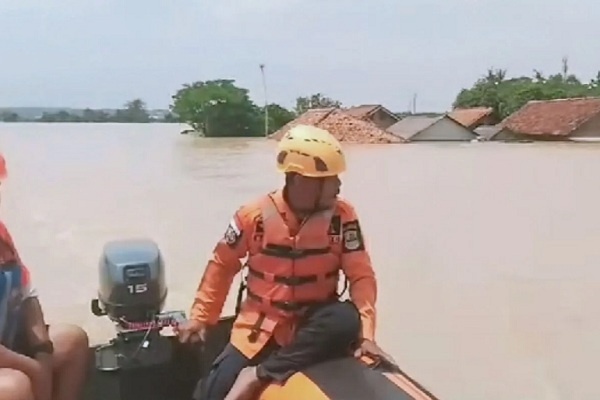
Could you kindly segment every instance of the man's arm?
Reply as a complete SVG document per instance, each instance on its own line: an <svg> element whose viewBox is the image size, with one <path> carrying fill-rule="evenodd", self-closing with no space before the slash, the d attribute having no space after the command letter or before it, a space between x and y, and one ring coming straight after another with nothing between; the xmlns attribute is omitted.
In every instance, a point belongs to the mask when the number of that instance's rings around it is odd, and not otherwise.
<svg viewBox="0 0 600 400"><path fill-rule="evenodd" d="M0 243L2 247L2 251L12 256L14 260L21 268L21 290L24 297L21 312L23 317L21 331L27 335L28 343L34 346L49 340L48 334L39 302L37 298L37 294L32 285L30 272L28 268L23 262L17 250L11 235L5 225L0 220ZM9 368L18 370L32 377L37 366L36 362L30 358L13 351L6 346L0 345L0 368Z"/></svg>
<svg viewBox="0 0 600 400"><path fill-rule="evenodd" d="M248 234L247 230L251 229L251 222L250 217L242 208L235 213L223 237L214 248L212 257L208 262L194 299L191 312L191 319L210 325L216 324L219 318L233 280L242 267L240 260L246 256L248 251Z"/></svg>
<svg viewBox="0 0 600 400"><path fill-rule="evenodd" d="M46 323L44 317L41 305L37 296L33 295L25 299L22 310L24 321L23 331L26 333L29 345L33 348L40 345L50 342L50 339Z"/></svg>
<svg viewBox="0 0 600 400"><path fill-rule="evenodd" d="M30 271L21 258L12 237L4 224L0 224L0 241L13 256L15 260L21 269L22 291L24 298L21 311L23 318L22 330L27 336L28 343L33 347L49 342L50 340L41 305L38 298L36 290L33 286Z"/></svg>
<svg viewBox="0 0 600 400"><path fill-rule="evenodd" d="M349 293L351 299L360 312L362 324L362 339L373 341L375 336L376 318L377 283L370 256L365 247L365 242L357 216L353 208L347 203L343 203L342 210L342 268L349 282Z"/></svg>
<svg viewBox="0 0 600 400"><path fill-rule="evenodd" d="M34 360L28 357L15 352L4 346L0 344L0 369L5 368L12 369L20 371L29 376L33 375L32 374L32 370L34 370L36 366Z"/></svg>

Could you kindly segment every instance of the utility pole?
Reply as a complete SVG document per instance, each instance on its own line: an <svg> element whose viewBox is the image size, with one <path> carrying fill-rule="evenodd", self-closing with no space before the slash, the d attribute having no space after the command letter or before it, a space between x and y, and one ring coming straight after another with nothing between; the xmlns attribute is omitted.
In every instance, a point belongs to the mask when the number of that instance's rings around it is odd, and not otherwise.
<svg viewBox="0 0 600 400"><path fill-rule="evenodd" d="M267 88L265 70L265 64L260 64L260 68L262 77L263 88L264 92L264 113L265 137L269 136L268 135L269 129L269 122L268 105Z"/></svg>
<svg viewBox="0 0 600 400"><path fill-rule="evenodd" d="M417 95L416 92L413 96L412 106L413 110L413 114L416 114L416 105L417 99Z"/></svg>

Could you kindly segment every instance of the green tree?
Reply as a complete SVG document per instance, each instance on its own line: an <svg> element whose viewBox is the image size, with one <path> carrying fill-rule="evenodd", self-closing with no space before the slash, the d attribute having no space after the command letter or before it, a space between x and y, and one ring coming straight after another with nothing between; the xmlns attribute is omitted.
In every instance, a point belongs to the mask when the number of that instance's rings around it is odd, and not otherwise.
<svg viewBox="0 0 600 400"><path fill-rule="evenodd" d="M267 110L268 108L269 124L269 134L275 132L294 119L295 119L296 115L291 111L277 104L269 104Z"/></svg>
<svg viewBox="0 0 600 400"><path fill-rule="evenodd" d="M507 79L506 70L498 69L488 69L487 73L475 82L471 88L461 90L454 102L453 107L476 107L481 106L492 107L497 117L504 118L518 110L529 101L536 100L546 100L592 96L600 96L600 72L589 83L584 83L577 77L569 72L568 58L563 58L561 72L546 77L540 70L534 70L532 77L523 76Z"/></svg>
<svg viewBox="0 0 600 400"><path fill-rule="evenodd" d="M149 122L150 118L144 101L140 99L135 99L130 101L125 104L124 109L118 109L113 119L117 122L144 123Z"/></svg>
<svg viewBox="0 0 600 400"><path fill-rule="evenodd" d="M4 111L0 113L0 121L5 122L17 122L21 119L17 113L9 111Z"/></svg>
<svg viewBox="0 0 600 400"><path fill-rule="evenodd" d="M177 122L177 117L170 112L169 112L165 114L162 120L162 122L169 123Z"/></svg>
<svg viewBox="0 0 600 400"><path fill-rule="evenodd" d="M107 112L100 110L94 110L87 108L83 110L82 117L82 122L101 123L110 121L111 117Z"/></svg>
<svg viewBox="0 0 600 400"><path fill-rule="evenodd" d="M600 71L598 71L596 77L591 80L589 84L591 90L593 90L597 92L600 92Z"/></svg>
<svg viewBox="0 0 600 400"><path fill-rule="evenodd" d="M260 136L264 135L263 118L259 109L250 98L247 89L237 87L234 80L218 79L219 80L200 81L184 85L173 97L173 103L171 107L171 112L178 116L179 120L192 126L194 130L208 137L227 137Z"/></svg>
<svg viewBox="0 0 600 400"><path fill-rule="evenodd" d="M38 120L40 122L57 123L78 122L82 122L82 118L77 115L72 114L64 110L56 112L52 113L53 112L44 112Z"/></svg>
<svg viewBox="0 0 600 400"><path fill-rule="evenodd" d="M317 93L309 96L301 97L296 98L296 104L295 109L296 115L300 115L310 109L320 108L337 107L341 107L342 103L338 101L328 97L321 93Z"/></svg>

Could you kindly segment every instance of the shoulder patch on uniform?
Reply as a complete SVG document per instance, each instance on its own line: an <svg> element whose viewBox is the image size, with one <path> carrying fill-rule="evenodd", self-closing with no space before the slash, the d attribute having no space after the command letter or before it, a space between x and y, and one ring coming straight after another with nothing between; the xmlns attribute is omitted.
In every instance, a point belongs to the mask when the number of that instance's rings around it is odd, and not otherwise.
<svg viewBox="0 0 600 400"><path fill-rule="evenodd" d="M242 233L236 222L234 218L232 218L226 230L224 235L224 239L225 243L231 247L234 247L239 241L241 237Z"/></svg>
<svg viewBox="0 0 600 400"><path fill-rule="evenodd" d="M343 237L343 252L346 253L365 250L365 246L363 237L361 229L358 220L353 220L348 222L347 222L342 225Z"/></svg>

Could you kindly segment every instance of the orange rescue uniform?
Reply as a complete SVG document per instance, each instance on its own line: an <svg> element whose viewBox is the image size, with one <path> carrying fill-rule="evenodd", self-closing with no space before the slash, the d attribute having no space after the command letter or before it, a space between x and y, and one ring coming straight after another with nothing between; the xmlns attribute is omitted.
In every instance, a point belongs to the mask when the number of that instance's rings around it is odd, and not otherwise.
<svg viewBox="0 0 600 400"><path fill-rule="evenodd" d="M241 260L247 257L248 275L248 294L234 323L231 338L231 344L251 360L273 336L280 347L290 343L293 338L301 311L291 306L327 301L336 296L339 271L343 272L349 282L349 295L361 315L363 339L374 340L376 314L375 307L377 292L375 275L354 208L346 200L338 199L332 210L319 213L303 221L298 219L284 200L282 190L277 190L253 203L242 207L236 212L223 238L217 244L198 288L191 311L191 318L209 325L217 323L234 277L243 267ZM291 253L301 251L312 254L307 257L290 257L290 251L282 251L288 255L283 257L281 247L292 248Z"/></svg>

